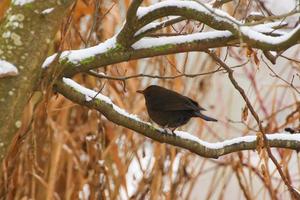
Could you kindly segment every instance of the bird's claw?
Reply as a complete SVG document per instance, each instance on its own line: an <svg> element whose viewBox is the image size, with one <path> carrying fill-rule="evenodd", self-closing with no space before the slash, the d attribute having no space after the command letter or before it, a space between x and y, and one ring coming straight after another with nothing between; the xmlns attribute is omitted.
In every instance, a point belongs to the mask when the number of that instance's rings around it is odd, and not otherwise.
<svg viewBox="0 0 300 200"><path fill-rule="evenodd" d="M176 131L168 128L163 129L165 130L165 133L173 136L176 136L175 132L173 131Z"/></svg>

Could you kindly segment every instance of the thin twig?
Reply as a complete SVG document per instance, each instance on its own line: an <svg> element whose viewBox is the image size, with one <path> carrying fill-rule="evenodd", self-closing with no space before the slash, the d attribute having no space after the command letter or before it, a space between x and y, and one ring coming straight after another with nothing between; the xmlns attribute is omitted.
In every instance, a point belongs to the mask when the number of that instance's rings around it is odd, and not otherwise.
<svg viewBox="0 0 300 200"><path fill-rule="evenodd" d="M265 21L269 21L285 18L299 13L300 12L295 9L294 8L291 12L280 15L275 15L267 17L264 18L258 21L246 23L243 24L243 26L252 26L264 23Z"/></svg>
<svg viewBox="0 0 300 200"><path fill-rule="evenodd" d="M90 31L87 39L86 42L85 46L88 47L88 45L89 45L92 34L94 31L97 25L98 24L103 20L108 13L112 10L116 3L113 3L109 9L102 15L104 16L100 16L99 13L100 6L101 2L98 0L97 0L95 6L94 17L92 27Z"/></svg>
<svg viewBox="0 0 300 200"><path fill-rule="evenodd" d="M120 77L116 76L111 76L104 74L98 73L94 71L90 71L86 72L88 74L98 78L102 78L111 80L115 80L124 81L129 79L146 77L148 78L163 79L163 80L180 78L181 77L194 78L200 76L208 75L213 74L217 72L224 72L225 70L220 67L217 69L212 71L201 73L192 74L188 74L184 73L173 76L164 76L147 74L143 74L143 73L132 75ZM242 67L248 63L248 60L247 62L231 67L231 69L239 68Z"/></svg>
<svg viewBox="0 0 300 200"><path fill-rule="evenodd" d="M300 60L298 60L291 58L288 57L283 55L279 55L279 57L281 57L293 62L300 63Z"/></svg>
<svg viewBox="0 0 300 200"><path fill-rule="evenodd" d="M100 1L98 0L96 0L95 4L94 17L92 26L87 39L86 42L85 47L87 48L90 42L91 37L93 32L94 32L97 22L99 15Z"/></svg>
<svg viewBox="0 0 300 200"><path fill-rule="evenodd" d="M273 77L275 77L279 79L287 84L299 94L300 94L300 92L293 84L293 79L294 79L293 77L291 82L289 82L287 81L277 74L269 65L264 59L265 58L261 57L262 60L268 68L273 74L270 75Z"/></svg>

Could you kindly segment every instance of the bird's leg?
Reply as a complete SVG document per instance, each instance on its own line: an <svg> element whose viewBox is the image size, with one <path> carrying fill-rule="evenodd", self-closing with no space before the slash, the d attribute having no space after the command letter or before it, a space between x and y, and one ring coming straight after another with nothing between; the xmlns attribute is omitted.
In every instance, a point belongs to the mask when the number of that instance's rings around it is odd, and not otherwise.
<svg viewBox="0 0 300 200"><path fill-rule="evenodd" d="M165 128L163 129L165 129L167 134L172 134L173 135L174 134L172 130L167 127Z"/></svg>
<svg viewBox="0 0 300 200"><path fill-rule="evenodd" d="M175 132L173 132L177 129L175 128L171 129L173 128L169 129L172 131L172 135L175 136L176 136Z"/></svg>
<svg viewBox="0 0 300 200"><path fill-rule="evenodd" d="M177 129L175 128L169 128L167 124L166 126L163 126L163 128L166 132L168 134L173 134L171 135L176 136L175 132L173 132Z"/></svg>

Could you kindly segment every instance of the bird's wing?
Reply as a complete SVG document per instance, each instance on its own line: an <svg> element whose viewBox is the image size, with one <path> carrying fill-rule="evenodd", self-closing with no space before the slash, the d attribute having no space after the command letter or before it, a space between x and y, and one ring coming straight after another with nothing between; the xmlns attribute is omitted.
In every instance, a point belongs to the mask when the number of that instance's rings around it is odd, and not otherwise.
<svg viewBox="0 0 300 200"><path fill-rule="evenodd" d="M166 111L170 111L189 110L204 110L203 108L199 106L197 102L187 97L183 96L177 96L173 97L172 95L165 96L163 95L158 99L152 99L151 105L151 109L155 110Z"/></svg>
<svg viewBox="0 0 300 200"><path fill-rule="evenodd" d="M197 110L201 110L205 111L207 109L202 108L204 107L199 106L198 102L197 102L192 99L187 97L191 102L193 104L199 109Z"/></svg>

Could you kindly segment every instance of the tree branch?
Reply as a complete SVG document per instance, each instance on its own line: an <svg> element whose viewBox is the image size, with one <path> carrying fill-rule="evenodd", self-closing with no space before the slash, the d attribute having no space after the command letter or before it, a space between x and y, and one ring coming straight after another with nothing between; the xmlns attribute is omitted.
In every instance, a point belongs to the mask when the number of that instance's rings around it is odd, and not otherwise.
<svg viewBox="0 0 300 200"><path fill-rule="evenodd" d="M60 58L60 63L64 69L64 76L70 77L77 73L86 71L108 65L130 60L161 55L193 51L202 51L209 48L213 48L238 45L245 45L267 51L268 50L277 51L284 50L298 43L300 39L300 25L288 33L281 32L272 28L283 22L262 24L253 26L251 25L247 26L229 15L225 12L211 7L207 4L202 4L192 1L164 1L145 8L145 7L138 8L141 2L137 0L130 10L131 13L127 15L127 21L119 33L106 41L96 46L86 49L67 51L63 52ZM182 16L173 20L166 21L167 25L173 24L181 21L184 19L190 19L202 22L215 29L223 30L221 31L214 31L184 35L154 38L146 37L148 33L164 28L165 24L152 22L162 17L173 16ZM268 35L270 32L280 36L277 37Z"/></svg>
<svg viewBox="0 0 300 200"><path fill-rule="evenodd" d="M136 26L138 25L137 20L136 14L139 6L140 6L143 0L133 0L133 1L129 7L128 11L127 12L126 21L124 26L118 35L117 38L118 43L125 47L129 47L131 43L129 42L133 40L134 33L135 33L137 29Z"/></svg>
<svg viewBox="0 0 300 200"><path fill-rule="evenodd" d="M209 26L214 29L221 30L227 30L231 32L236 37L241 39L241 41L246 43L250 46L259 44L261 46L265 48L272 48L278 50L282 50L281 47L286 48L289 46L299 42L300 34L300 25L293 30L295 31L288 40L282 41L285 38L276 38L264 35L254 30L252 24L244 24L231 16L227 13L218 9L213 8L208 4L204 4L199 2L193 1L179 1L164 1L153 5L146 8L139 8L138 13L138 22L140 22L140 26L144 26L149 23L157 19L171 15L181 16L187 19L192 19L203 23ZM280 43L280 47L276 47Z"/></svg>
<svg viewBox="0 0 300 200"><path fill-rule="evenodd" d="M211 31L213 32L195 33L189 41L189 36L178 36L155 38L146 38L141 40L135 44L134 48L125 49L117 44L116 43L109 47L108 48L107 41L97 46L85 49L67 51L63 52L60 58L60 67L64 69L63 75L69 77L73 76L77 73L87 71L112 64L120 63L120 62L138 59L183 52L194 51L202 51L208 48L214 48L233 45L237 40L228 32L224 31ZM44 66L45 67L55 58L55 54L46 60ZM143 47L146 44L150 44L151 46ZM176 43L173 41L179 41ZM113 40L114 38L109 39Z"/></svg>
<svg viewBox="0 0 300 200"><path fill-rule="evenodd" d="M210 158L217 158L227 154L244 150L255 150L257 146L256 136L255 135L236 138L233 139L215 143L210 143L203 141L196 137L186 132L180 131L175 131L176 137L171 133L169 133L165 130L160 128L156 128L152 125L139 119L139 118L134 115L128 113L114 104L112 102L109 98L95 91L85 88L72 80L64 77L63 80L56 83L54 87L55 90L69 99L81 105L84 105L92 109L96 109L110 121L121 126L128 128L136 132L161 143L165 143L188 150L200 156ZM296 150L300 150L300 134L293 134L279 133L277 134L271 134L267 135L270 147L285 148Z"/></svg>

